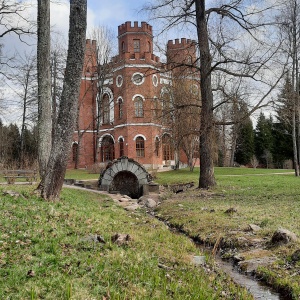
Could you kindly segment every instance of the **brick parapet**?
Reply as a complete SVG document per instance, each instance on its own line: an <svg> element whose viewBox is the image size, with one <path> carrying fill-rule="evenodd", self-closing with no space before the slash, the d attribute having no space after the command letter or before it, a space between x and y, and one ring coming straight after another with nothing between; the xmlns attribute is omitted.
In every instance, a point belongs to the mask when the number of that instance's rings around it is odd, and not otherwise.
<svg viewBox="0 0 300 300"><path fill-rule="evenodd" d="M133 27L131 21L128 21L118 26L118 35L120 36L126 33L147 33L151 35L152 37L152 26L145 22L141 22L141 26L140 27L137 21L134 21L133 23Z"/></svg>

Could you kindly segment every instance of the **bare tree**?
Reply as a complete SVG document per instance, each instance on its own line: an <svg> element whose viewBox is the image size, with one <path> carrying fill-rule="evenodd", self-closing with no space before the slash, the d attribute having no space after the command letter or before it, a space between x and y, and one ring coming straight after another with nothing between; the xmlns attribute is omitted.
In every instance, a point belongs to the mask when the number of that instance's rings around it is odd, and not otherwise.
<svg viewBox="0 0 300 300"><path fill-rule="evenodd" d="M36 122L37 114L37 87L36 64L36 57L32 54L25 54L24 58L19 55L17 65L13 68L13 72L10 76L12 84L10 85L13 90L14 94L18 100L18 105L21 109L21 119L20 142L20 154L19 167L23 168L25 161L25 142L26 131L28 127L32 126Z"/></svg>
<svg viewBox="0 0 300 300"><path fill-rule="evenodd" d="M44 178L41 183L41 194L44 199L51 200L55 200L59 198L65 174L68 159L71 150L72 138L76 123L78 104L79 91L83 65L84 59L86 32L87 4L87 0L71 0L70 5L69 34L69 40L67 60L62 94L60 103L54 140L52 144L51 153Z"/></svg>
<svg viewBox="0 0 300 300"><path fill-rule="evenodd" d="M202 99L200 135L200 168L199 187L207 188L215 185L213 153L214 153L214 126L224 124L214 118L214 110L222 105L226 105L226 101L218 98L216 82L215 78L221 76L226 81L231 83L242 78L245 84L255 81L255 91L259 91L258 101L252 94L253 101L248 111L248 116L261 106L265 104L280 78L281 74L276 73L278 65L274 63L279 44L272 44L272 39L268 38L267 27L271 22L271 6L269 1L252 1L251 4L243 0L231 0L216 2L210 2L210 6L206 8L206 0L191 0L187 1L179 0L161 0L156 4L147 7L154 13L154 17L164 19L166 23L165 30L182 23L191 25L189 30L194 31L192 25L196 26L198 46L200 55L201 95ZM222 83L221 88L227 88ZM233 124L232 120L227 124Z"/></svg>
<svg viewBox="0 0 300 300"><path fill-rule="evenodd" d="M296 177L300 175L299 171L300 153L299 149L300 145L300 116L299 79L299 63L300 41L299 39L300 35L300 4L298 0L288 0L283 3L280 18L279 16L280 32L284 41L282 48L284 54L287 58L289 62L288 68L291 70L291 79L290 77L292 91L286 96L290 98L291 108L292 133L293 145L293 158L295 173Z"/></svg>
<svg viewBox="0 0 300 300"><path fill-rule="evenodd" d="M34 32L33 28L34 24L27 18L25 14L28 8L32 5L23 1L11 0L2 0L0 3L0 47L3 48L6 42L5 38L9 36L10 37L14 35L17 36L20 41L25 41L24 37L29 34L33 34ZM10 68L13 59L13 55L5 53L1 48L0 61L0 75L7 77L7 67Z"/></svg>
<svg viewBox="0 0 300 300"><path fill-rule="evenodd" d="M52 116L51 97L51 85L50 62L50 0L38 0L38 14L37 18L38 22L37 62L38 82L38 148L39 172L42 179L43 179L46 173L51 147Z"/></svg>

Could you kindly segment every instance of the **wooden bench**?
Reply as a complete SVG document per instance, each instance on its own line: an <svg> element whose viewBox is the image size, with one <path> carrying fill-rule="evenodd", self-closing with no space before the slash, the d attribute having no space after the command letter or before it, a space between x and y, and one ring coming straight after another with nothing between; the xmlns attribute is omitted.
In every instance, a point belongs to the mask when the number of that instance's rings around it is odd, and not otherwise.
<svg viewBox="0 0 300 300"><path fill-rule="evenodd" d="M17 178L18 179L25 179L25 181L31 183L31 184L35 181L37 181L37 171L35 170L6 170L5 169L3 178L4 177L8 184L14 184Z"/></svg>

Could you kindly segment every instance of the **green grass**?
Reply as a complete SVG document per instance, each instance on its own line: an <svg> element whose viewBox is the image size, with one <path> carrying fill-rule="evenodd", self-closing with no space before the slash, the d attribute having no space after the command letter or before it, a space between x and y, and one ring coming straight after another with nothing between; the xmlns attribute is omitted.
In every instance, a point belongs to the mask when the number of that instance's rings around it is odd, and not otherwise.
<svg viewBox="0 0 300 300"><path fill-rule="evenodd" d="M173 233L162 223L140 211L132 213L127 212L114 203L108 196L88 192L64 188L60 202L45 202L32 194L34 186L9 186L9 188L20 192L22 196L14 197L1 193L7 186L0 187L0 299L125 299L224 299L222 294L226 293L228 299L251 299L245 290L237 288L220 273L212 271L207 273L204 269L191 265L191 256L202 254L189 239ZM133 238L127 246L118 246L111 242L111 236L117 233L127 233ZM105 244L85 241L90 234L103 236ZM159 264L167 267L160 269Z"/></svg>
<svg viewBox="0 0 300 300"><path fill-rule="evenodd" d="M66 172L65 178L67 179L71 179L82 180L99 179L100 174L95 174L83 169L68 169Z"/></svg>
<svg viewBox="0 0 300 300"><path fill-rule="evenodd" d="M195 188L187 192L177 194L167 193L163 202L157 210L157 214L175 226L183 230L193 237L197 237L209 245L214 245L218 237L222 237L224 244L233 248L239 248L243 246L239 238L253 239L260 238L270 241L273 233L280 227L285 228L293 232L300 238L300 196L299 192L300 178L287 174L283 175L265 174L261 176L253 176L256 171L260 174L261 170L253 170L251 175L237 176L224 176L224 169L216 169L217 187L208 191ZM300 241L286 246L266 247L269 251L278 257L277 263L261 270L261 275L266 278L277 287L284 287L292 291L295 300L300 298L300 263L291 263L291 255L296 249L300 249ZM159 181L165 182L165 175L171 183L176 183L177 175L175 171L173 180L170 179L171 173L158 173ZM255 234L248 234L247 229L249 224L257 224L263 229ZM191 182L191 175L184 171L180 173L180 182ZM224 213L228 208L235 208L237 213L229 214ZM252 169L242 169L246 174Z"/></svg>
<svg viewBox="0 0 300 300"><path fill-rule="evenodd" d="M193 182L198 185L200 170L196 166L192 172L188 168L163 172L158 172L156 182L163 185L170 184ZM213 170L215 170L215 175L218 181L219 176L242 175L257 175L262 174L264 175L278 173L290 173L294 170L282 169L262 169L244 168L222 167L217 167Z"/></svg>

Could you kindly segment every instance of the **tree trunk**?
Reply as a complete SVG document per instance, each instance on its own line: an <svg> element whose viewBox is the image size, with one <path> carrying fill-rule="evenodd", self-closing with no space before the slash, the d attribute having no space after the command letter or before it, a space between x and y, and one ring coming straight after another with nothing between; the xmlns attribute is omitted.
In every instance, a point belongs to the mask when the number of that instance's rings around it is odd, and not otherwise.
<svg viewBox="0 0 300 300"><path fill-rule="evenodd" d="M297 147L297 143L296 126L296 106L294 102L294 104L292 116L292 132L293 150L293 161L295 173L295 176L299 176L299 167L298 160ZM295 99L294 100L295 102Z"/></svg>
<svg viewBox="0 0 300 300"><path fill-rule="evenodd" d="M213 96L211 86L211 58L209 48L209 43L205 11L205 0L195 0L196 10L197 31L200 54L201 91L202 103L201 113L200 136L200 169L199 188L208 188L216 185L214 174L213 155L213 138L214 132L213 109Z"/></svg>
<svg viewBox="0 0 300 300"><path fill-rule="evenodd" d="M54 140L44 181L42 184L42 198L49 200L55 200L59 198L71 149L72 142L72 138L76 123L80 85L84 59L86 31L87 0L70 0L69 41L68 54L63 89L60 105L59 112Z"/></svg>
<svg viewBox="0 0 300 300"><path fill-rule="evenodd" d="M26 123L27 104L27 99L28 91L30 76L29 72L31 71L27 70L25 75L24 90L23 103L22 121L20 137L21 141L20 146L20 153L19 168L23 169L24 167L24 157L25 148L24 150L25 141L25 137L24 135L26 126L25 121Z"/></svg>
<svg viewBox="0 0 300 300"><path fill-rule="evenodd" d="M57 99L56 101L57 93L57 67L58 69L57 62L57 53L55 52L53 53L52 70L53 70L52 75L53 80L52 99L52 142L54 139L56 122L57 110Z"/></svg>
<svg viewBox="0 0 300 300"><path fill-rule="evenodd" d="M51 133L52 129L51 120L52 113L51 112L51 86L50 63L50 0L38 0L38 32L37 55L38 88L38 152L39 170L41 178L43 178L45 174L51 148Z"/></svg>

